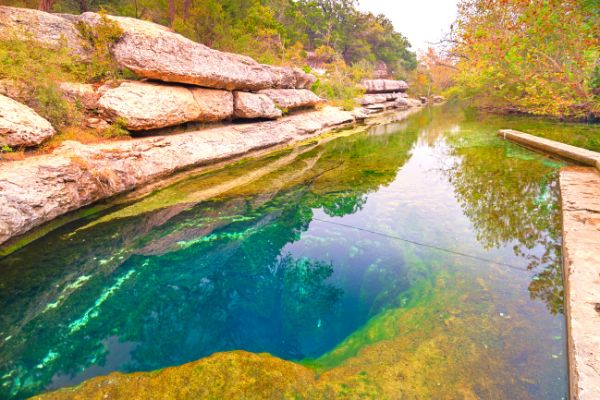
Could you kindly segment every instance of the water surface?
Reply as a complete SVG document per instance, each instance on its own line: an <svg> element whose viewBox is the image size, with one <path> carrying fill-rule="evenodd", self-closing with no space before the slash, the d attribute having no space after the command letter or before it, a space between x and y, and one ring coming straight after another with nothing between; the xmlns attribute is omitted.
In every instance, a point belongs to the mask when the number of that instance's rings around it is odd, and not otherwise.
<svg viewBox="0 0 600 400"><path fill-rule="evenodd" d="M495 134L498 128L554 126L525 119L482 118L455 109L438 107L421 111L404 121L383 124L349 135L328 138L220 170L193 176L131 204L122 205L68 224L0 260L0 398L22 398L115 371L146 371L179 365L220 352L238 350L268 354L305 365L321 374L314 393L322 389L344 396L446 398L566 398L567 386L557 175L561 163L500 140ZM569 129L586 135L586 125L558 125L556 131Z"/></svg>

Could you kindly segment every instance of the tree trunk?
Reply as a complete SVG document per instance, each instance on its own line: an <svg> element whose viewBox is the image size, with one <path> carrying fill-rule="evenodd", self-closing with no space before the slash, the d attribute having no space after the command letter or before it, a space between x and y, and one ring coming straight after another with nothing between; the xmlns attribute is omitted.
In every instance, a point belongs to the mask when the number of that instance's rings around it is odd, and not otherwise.
<svg viewBox="0 0 600 400"><path fill-rule="evenodd" d="M40 0L39 5L39 10L47 12L50 12L55 1L56 0Z"/></svg>
<svg viewBox="0 0 600 400"><path fill-rule="evenodd" d="M87 0L78 0L79 12L82 13L89 11L89 7L88 2Z"/></svg>
<svg viewBox="0 0 600 400"><path fill-rule="evenodd" d="M168 0L168 4L169 22L171 27L172 27L175 19L176 13L175 0Z"/></svg>
<svg viewBox="0 0 600 400"><path fill-rule="evenodd" d="M192 0L184 0L183 5L183 17L185 21L187 21L189 17L190 9L192 4Z"/></svg>

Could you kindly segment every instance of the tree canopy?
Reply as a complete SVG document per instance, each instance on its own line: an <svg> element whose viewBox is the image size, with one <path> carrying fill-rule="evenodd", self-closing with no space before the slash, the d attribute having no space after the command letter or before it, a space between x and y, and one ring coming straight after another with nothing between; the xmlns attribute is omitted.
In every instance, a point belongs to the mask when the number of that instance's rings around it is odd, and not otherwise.
<svg viewBox="0 0 600 400"><path fill-rule="evenodd" d="M350 64L365 60L372 63L384 61L392 71L415 69L417 56L409 50L410 45L407 39L395 30L390 20L383 16L357 10L357 0L124 0L8 0L11 5L35 7L49 11L75 13L102 10L112 14L130 16L150 20L171 27L183 35L217 49L250 55L259 61L272 64L299 63L304 62L308 51L333 52L333 58L341 59Z"/></svg>
<svg viewBox="0 0 600 400"><path fill-rule="evenodd" d="M459 4L459 16L446 42L449 46L447 55L453 59L456 70L454 81L456 89L463 97L475 99L478 104L534 114L579 118L599 118L600 111L600 0L462 0Z"/></svg>

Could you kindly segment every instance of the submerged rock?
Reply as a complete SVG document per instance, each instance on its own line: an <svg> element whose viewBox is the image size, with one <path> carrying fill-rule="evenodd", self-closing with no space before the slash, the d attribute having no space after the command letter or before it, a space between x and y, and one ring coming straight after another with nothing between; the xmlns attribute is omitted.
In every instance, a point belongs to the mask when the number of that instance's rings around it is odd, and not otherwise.
<svg viewBox="0 0 600 400"><path fill-rule="evenodd" d="M259 93L267 95L279 108L292 109L306 107L313 107L324 102L325 101L311 91L306 89L266 89L259 92Z"/></svg>
<svg viewBox="0 0 600 400"><path fill-rule="evenodd" d="M7 145L11 147L28 147L38 145L55 134L55 131L49 122L40 116L33 110L27 106L5 96L0 95L0 146Z"/></svg>
<svg viewBox="0 0 600 400"><path fill-rule="evenodd" d="M272 99L265 94L242 92L234 92L234 117L244 119L255 119L260 118L271 119L275 119L282 116L282 111L278 109Z"/></svg>
<svg viewBox="0 0 600 400"><path fill-rule="evenodd" d="M73 53L80 56L85 57L89 56L89 51L84 44L86 44L73 22L60 16L37 10L32 9L0 6L0 39L34 40L48 46L53 49L58 49L64 45Z"/></svg>
<svg viewBox="0 0 600 400"><path fill-rule="evenodd" d="M404 81L399 80L377 79L371 80L364 80L360 83L363 86L367 93L377 93L400 92L406 92L408 89L408 84Z"/></svg>

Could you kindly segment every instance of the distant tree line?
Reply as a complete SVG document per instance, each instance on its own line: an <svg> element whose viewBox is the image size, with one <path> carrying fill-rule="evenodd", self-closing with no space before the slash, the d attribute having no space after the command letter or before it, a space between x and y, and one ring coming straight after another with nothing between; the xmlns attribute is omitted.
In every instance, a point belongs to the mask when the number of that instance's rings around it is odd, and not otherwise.
<svg viewBox="0 0 600 400"><path fill-rule="evenodd" d="M416 80L424 94L430 86L435 91L445 91L448 95L471 100L473 104L487 108L566 118L600 120L600 0L460 0L458 10L458 18L438 47L422 54Z"/></svg>
<svg viewBox="0 0 600 400"><path fill-rule="evenodd" d="M390 20L382 15L359 11L355 0L124 0L7 0L10 5L38 8L45 11L75 13L103 10L111 14L129 16L150 20L168 26L190 38L214 48L247 54L261 61L274 64L301 63L306 57L308 52L315 52L327 62L342 60L349 65L359 62L367 62L373 65L384 61L392 72L414 70L417 64L415 53L409 50L410 45L407 39L395 30Z"/></svg>

